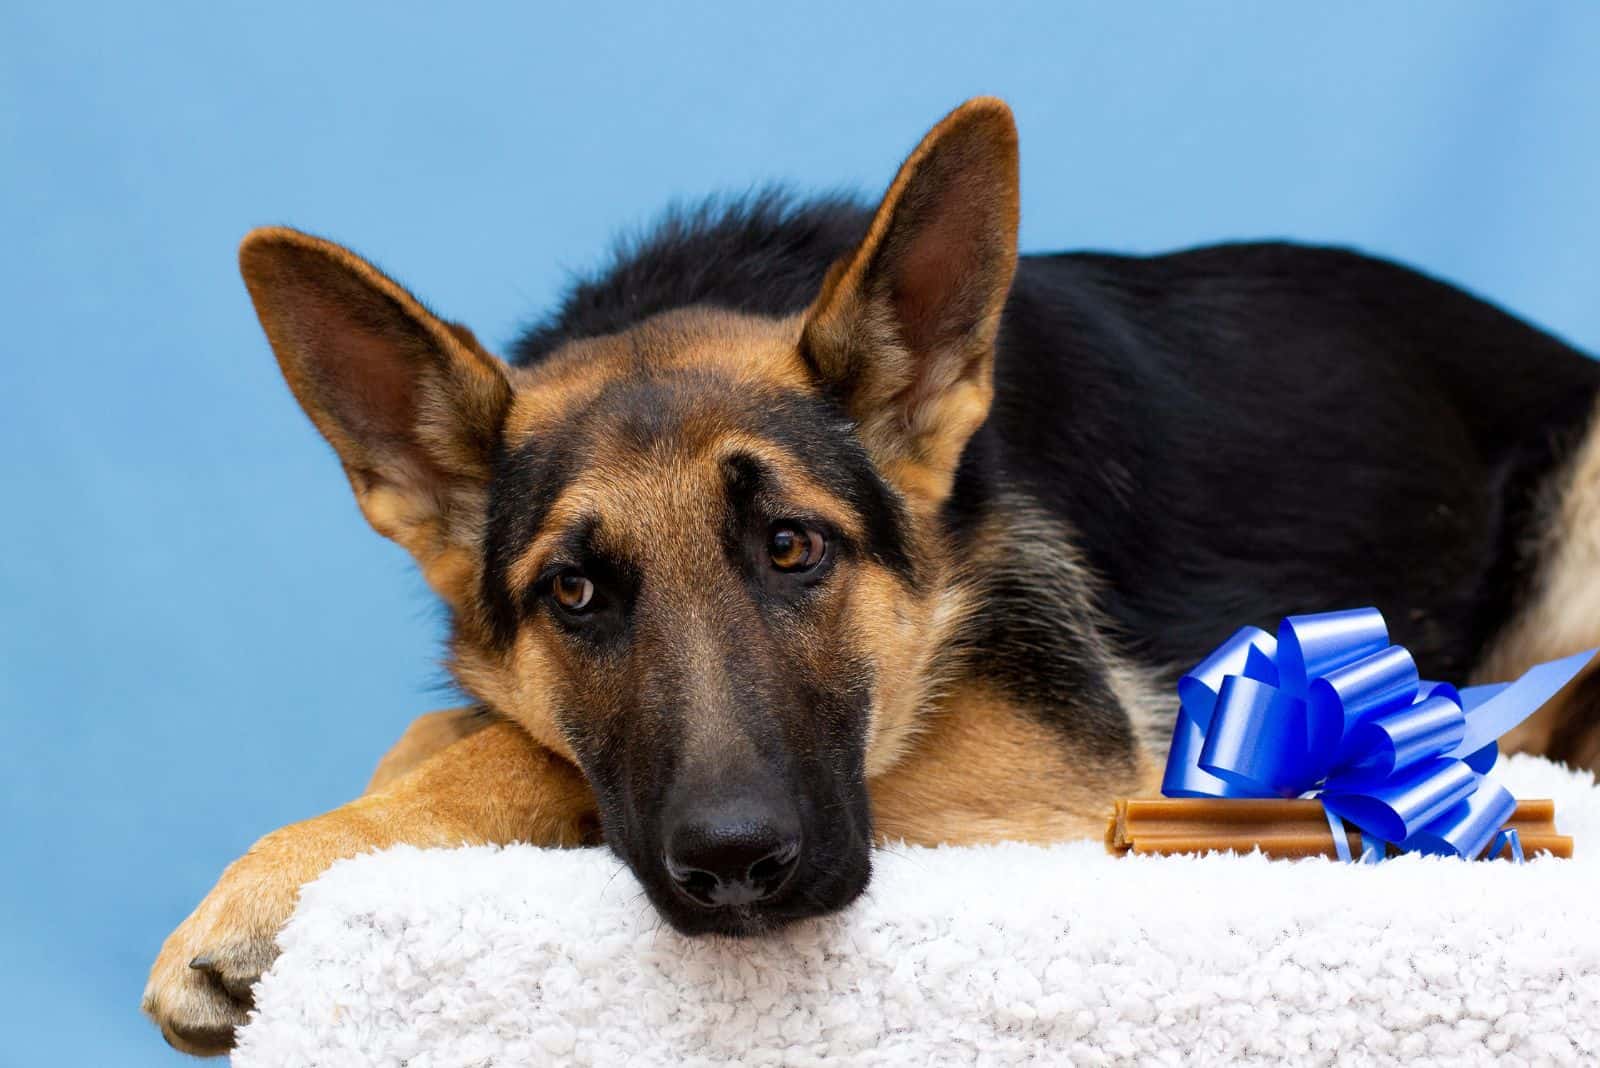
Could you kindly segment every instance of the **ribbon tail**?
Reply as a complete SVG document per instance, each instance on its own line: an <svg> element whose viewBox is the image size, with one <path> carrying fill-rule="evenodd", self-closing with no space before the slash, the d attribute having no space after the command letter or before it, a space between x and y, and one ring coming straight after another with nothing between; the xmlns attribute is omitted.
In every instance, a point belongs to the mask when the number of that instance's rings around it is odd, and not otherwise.
<svg viewBox="0 0 1600 1068"><path fill-rule="evenodd" d="M1357 827L1361 843L1361 853L1359 857L1353 856L1348 841L1349 829L1351 825L1324 804L1324 814L1329 826L1338 860L1343 863L1358 863L1368 865L1376 864L1385 857L1387 849L1387 843L1363 829Z"/></svg>
<svg viewBox="0 0 1600 1068"><path fill-rule="evenodd" d="M1324 814L1329 826L1338 860L1343 863L1351 863L1353 859L1348 841L1348 833L1343 820L1330 809L1324 806Z"/></svg>
<svg viewBox="0 0 1600 1068"><path fill-rule="evenodd" d="M1491 859L1497 858L1503 850L1510 848L1512 864L1521 865L1525 863L1525 857L1519 833L1516 828L1507 827L1501 830L1495 837L1491 843L1487 855Z"/></svg>
<svg viewBox="0 0 1600 1068"><path fill-rule="evenodd" d="M1445 755L1458 759L1480 757L1472 763L1475 771L1484 772L1482 754L1502 736L1527 718L1576 677L1593 658L1597 650L1592 649L1560 659L1539 664L1467 713L1467 731L1455 748Z"/></svg>

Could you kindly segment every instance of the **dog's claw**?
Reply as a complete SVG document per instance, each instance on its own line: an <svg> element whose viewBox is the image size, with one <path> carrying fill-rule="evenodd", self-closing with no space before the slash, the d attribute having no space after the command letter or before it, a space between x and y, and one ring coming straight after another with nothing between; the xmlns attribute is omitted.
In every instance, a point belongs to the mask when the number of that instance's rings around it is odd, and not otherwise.
<svg viewBox="0 0 1600 1068"><path fill-rule="evenodd" d="M304 880L299 870L275 863L234 863L207 897L167 939L153 967L142 1000L142 1010L156 1022L170 1045L183 1052L200 1056L225 1055L254 1007L254 985L277 957L276 934L292 910L298 888Z"/></svg>

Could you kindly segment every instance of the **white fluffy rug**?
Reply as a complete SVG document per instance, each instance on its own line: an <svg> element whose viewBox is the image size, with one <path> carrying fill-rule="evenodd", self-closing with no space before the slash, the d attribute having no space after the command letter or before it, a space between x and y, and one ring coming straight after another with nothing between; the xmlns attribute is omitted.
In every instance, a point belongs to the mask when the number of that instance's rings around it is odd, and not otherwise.
<svg viewBox="0 0 1600 1068"><path fill-rule="evenodd" d="M870 894L840 917L808 922L763 941L690 940L661 925L630 875L604 852L474 848L449 851L397 849L340 863L307 890L281 939L283 954L257 990L258 1012L241 1033L236 1065L580 1065L867 1064L1509 1063L1592 1064L1600 1053L1600 792L1593 779L1532 758L1512 758L1494 772L1518 797L1555 797L1560 829L1577 837L1575 861L1535 860L1524 866L1404 857L1371 868L1327 861L1269 862L1260 857L1108 858L1099 842L1040 848L901 849L879 853Z"/></svg>

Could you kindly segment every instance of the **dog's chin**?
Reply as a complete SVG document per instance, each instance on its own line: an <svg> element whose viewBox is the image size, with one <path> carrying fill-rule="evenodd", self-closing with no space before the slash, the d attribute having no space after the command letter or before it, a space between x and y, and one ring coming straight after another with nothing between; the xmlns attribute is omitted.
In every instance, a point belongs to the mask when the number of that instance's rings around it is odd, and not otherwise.
<svg viewBox="0 0 1600 1068"><path fill-rule="evenodd" d="M643 880L652 904L671 927L687 936L716 935L739 938L757 937L775 932L797 922L838 912L853 903L867 887L871 872L870 850L862 849L858 855L832 860L829 871L801 870L774 899L748 905L708 908L686 901L660 877Z"/></svg>

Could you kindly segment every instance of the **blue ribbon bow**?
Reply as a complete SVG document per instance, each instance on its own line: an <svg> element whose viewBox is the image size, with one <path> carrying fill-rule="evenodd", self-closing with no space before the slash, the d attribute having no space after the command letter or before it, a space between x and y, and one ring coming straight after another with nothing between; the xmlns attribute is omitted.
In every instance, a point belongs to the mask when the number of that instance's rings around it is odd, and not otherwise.
<svg viewBox="0 0 1600 1068"><path fill-rule="evenodd" d="M1243 798L1317 796L1328 811L1341 857L1349 858L1340 818L1359 828L1367 858L1382 857L1388 842L1406 851L1474 858L1484 851L1511 816L1517 803L1504 788L1483 778L1498 757L1497 739L1534 712L1581 671L1596 650L1537 665L1514 682L1457 689L1446 683L1423 682L1407 649L1391 644L1381 612L1369 608L1284 618L1275 639L1260 628L1245 626L1179 681L1180 707L1162 789L1165 796Z"/></svg>

